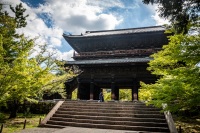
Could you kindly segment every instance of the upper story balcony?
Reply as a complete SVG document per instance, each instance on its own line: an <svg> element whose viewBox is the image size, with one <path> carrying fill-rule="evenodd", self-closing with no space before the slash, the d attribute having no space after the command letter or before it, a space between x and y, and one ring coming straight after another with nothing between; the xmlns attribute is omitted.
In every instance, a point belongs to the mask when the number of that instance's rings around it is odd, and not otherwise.
<svg viewBox="0 0 200 133"><path fill-rule="evenodd" d="M105 58L112 58L129 57L134 57L132 56L141 57L145 57L157 52L158 51L162 49L160 48L155 48L153 49L141 49L125 50L121 50L107 51L103 51L91 52L87 52L75 53L75 51L73 57L75 60L84 59L92 59L96 58L94 59L100 58L98 59Z"/></svg>

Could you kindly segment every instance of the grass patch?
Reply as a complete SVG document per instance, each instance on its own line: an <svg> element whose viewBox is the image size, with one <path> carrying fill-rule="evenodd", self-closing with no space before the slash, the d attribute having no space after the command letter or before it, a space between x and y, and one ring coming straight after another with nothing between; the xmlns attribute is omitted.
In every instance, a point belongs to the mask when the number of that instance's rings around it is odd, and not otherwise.
<svg viewBox="0 0 200 133"><path fill-rule="evenodd" d="M200 116L196 116L198 117L190 117L192 118L184 117L174 117L175 124L178 130L179 126L181 126L182 132L183 133L200 133Z"/></svg>
<svg viewBox="0 0 200 133"><path fill-rule="evenodd" d="M4 124L3 133L11 133L16 132L22 130L23 130L23 129L25 118L23 114L18 114L17 118L9 119L7 118L9 118L9 114L4 113L0 113L0 125L3 124ZM43 114L28 114L30 115L26 116L26 128L30 128L37 127L39 123L40 118L44 119L43 118L46 116Z"/></svg>

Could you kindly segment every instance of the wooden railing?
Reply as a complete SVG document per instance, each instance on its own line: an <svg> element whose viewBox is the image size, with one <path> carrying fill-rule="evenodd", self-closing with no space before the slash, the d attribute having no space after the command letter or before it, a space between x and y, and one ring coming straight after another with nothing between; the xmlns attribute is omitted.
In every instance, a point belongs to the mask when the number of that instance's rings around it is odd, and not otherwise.
<svg viewBox="0 0 200 133"><path fill-rule="evenodd" d="M50 118L54 115L52 114L56 114L55 113L58 109L63 103L65 101L58 101L57 103L53 108L42 121L39 126L42 127L46 124L49 119L50 121Z"/></svg>
<svg viewBox="0 0 200 133"><path fill-rule="evenodd" d="M108 51L104 51L90 52L86 52L76 53L75 52L74 57L88 57L103 56L111 56L126 55L149 55L154 53L162 49L135 49L133 50L120 50Z"/></svg>
<svg viewBox="0 0 200 133"><path fill-rule="evenodd" d="M165 118L168 125L168 127L170 131L170 133L178 133L177 128L176 130L175 123L174 122L171 114L170 111L164 111ZM167 104L162 104L164 110L167 106Z"/></svg>

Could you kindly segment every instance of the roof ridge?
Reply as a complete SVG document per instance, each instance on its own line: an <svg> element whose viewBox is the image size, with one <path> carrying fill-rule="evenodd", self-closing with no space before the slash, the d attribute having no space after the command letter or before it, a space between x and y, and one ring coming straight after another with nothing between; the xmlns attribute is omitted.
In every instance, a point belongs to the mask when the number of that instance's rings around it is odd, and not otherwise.
<svg viewBox="0 0 200 133"><path fill-rule="evenodd" d="M87 31L85 32L86 34L89 33L104 32L117 31L130 30L142 29L146 29L159 27L163 27L164 29L164 26L162 25L158 25L160 26L152 26L144 27L132 28L120 29L106 30L99 30L91 31Z"/></svg>

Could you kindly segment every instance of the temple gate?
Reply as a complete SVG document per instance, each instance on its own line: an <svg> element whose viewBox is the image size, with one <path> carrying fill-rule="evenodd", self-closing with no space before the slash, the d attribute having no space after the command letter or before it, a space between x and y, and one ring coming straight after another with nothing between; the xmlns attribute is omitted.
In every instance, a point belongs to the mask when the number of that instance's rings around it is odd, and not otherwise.
<svg viewBox="0 0 200 133"><path fill-rule="evenodd" d="M71 100L72 91L78 87L78 91L77 98L81 100L98 100L98 96L102 88L111 88L111 100L119 100L119 89L125 88L132 89L132 100L138 100L138 90L140 86L140 81L147 83L153 83L156 81L156 77L146 70L148 66L148 62L153 59L150 56L150 55L160 50L164 44L168 43L167 35L165 33L165 28L161 26L155 26L151 27L147 27L127 29L114 30L92 31L88 31L84 34L78 35L63 35L66 40L71 46L75 51L73 57L74 61L68 61L65 65L72 68L75 71L79 71L79 74L76 78L68 80L65 84L66 86L67 98Z"/></svg>

